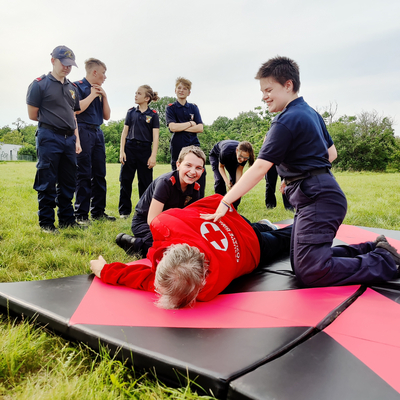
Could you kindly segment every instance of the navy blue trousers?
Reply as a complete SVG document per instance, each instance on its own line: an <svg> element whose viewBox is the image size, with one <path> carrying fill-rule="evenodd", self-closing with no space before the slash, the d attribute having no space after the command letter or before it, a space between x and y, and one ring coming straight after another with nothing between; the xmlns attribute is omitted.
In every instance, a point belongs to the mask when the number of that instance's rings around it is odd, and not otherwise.
<svg viewBox="0 0 400 400"><path fill-rule="evenodd" d="M120 180L120 187L119 210L120 215L129 215L132 210L132 203L131 199L132 189L132 185L136 172L138 173L138 182L139 196L140 198L153 180L153 169L148 168L147 163L152 151L152 144L149 142L138 142L135 140L127 140L125 146L126 161L124 165L121 165Z"/></svg>
<svg viewBox="0 0 400 400"><path fill-rule="evenodd" d="M364 283L394 279L397 274L397 268L389 252L380 248L375 248L374 243L367 242L360 245L331 247L336 233L346 214L347 208L347 202L345 196L332 174L326 173L321 175L313 176L306 179L293 182L286 187L286 194L289 201L296 209L291 242L291 261L292 267L299 281L306 286L322 286Z"/></svg>
<svg viewBox="0 0 400 400"><path fill-rule="evenodd" d="M209 157L210 162L214 175L214 190L216 194L221 194L223 197L227 192L226 185L219 171L219 158L211 155ZM234 186L236 182L236 174L237 168L231 168L228 166L224 166L229 174L230 180ZM241 197L232 204L235 209L237 209L240 203Z"/></svg>
<svg viewBox="0 0 400 400"><path fill-rule="evenodd" d="M278 256L279 256L286 252L288 253L290 249L291 238L292 232L292 224L282 229L274 230L267 225L256 223L251 223L254 230L259 232L258 236L260 244L260 266L268 263Z"/></svg>
<svg viewBox="0 0 400 400"><path fill-rule="evenodd" d="M266 183L265 202L267 208L275 208L277 204L275 193L276 191L276 186L278 174L274 164L269 170L265 176ZM283 203L286 210L293 210L293 206L289 202L285 194L282 194Z"/></svg>
<svg viewBox="0 0 400 400"><path fill-rule="evenodd" d="M69 136L60 135L46 128L40 127L37 132L36 141L36 147L38 160L37 165L37 170L33 187L38 193L38 206L39 226L45 226L54 225L55 219L54 208L58 207L58 215L59 225L67 225L72 224L75 220L72 202L74 194L76 182L76 139L75 135Z"/></svg>
<svg viewBox="0 0 400 400"><path fill-rule="evenodd" d="M176 163L178 159L181 149L188 146L192 145L200 147L200 143L198 139L196 134L192 134L185 132L176 132L178 133L173 133L170 144L171 158L171 164L172 170L176 170ZM199 198L204 198L206 181L206 170L204 167L204 171L198 181L200 185Z"/></svg>
<svg viewBox="0 0 400 400"><path fill-rule="evenodd" d="M75 197L75 216L80 219L88 219L89 210L93 216L100 216L104 213L106 205L106 196L107 188L105 176L106 176L106 162L105 145L103 132L99 129L90 128L83 124L79 124L79 132L82 151L77 157L77 181Z"/></svg>
<svg viewBox="0 0 400 400"><path fill-rule="evenodd" d="M140 254L144 257L146 256L148 251L150 247L152 247L153 242L153 238L148 224L146 219L140 217L135 214L132 220L132 224L131 226L133 234L136 239L134 245L134 251Z"/></svg>

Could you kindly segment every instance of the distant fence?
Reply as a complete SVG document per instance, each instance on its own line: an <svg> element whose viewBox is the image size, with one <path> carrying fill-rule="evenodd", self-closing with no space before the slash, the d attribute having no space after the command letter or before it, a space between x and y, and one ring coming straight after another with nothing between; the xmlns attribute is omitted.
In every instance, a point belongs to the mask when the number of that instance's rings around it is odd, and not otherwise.
<svg viewBox="0 0 400 400"><path fill-rule="evenodd" d="M0 151L0 161L23 161L35 161L34 157L30 155L19 155L18 153L17 157L13 156L3 151Z"/></svg>

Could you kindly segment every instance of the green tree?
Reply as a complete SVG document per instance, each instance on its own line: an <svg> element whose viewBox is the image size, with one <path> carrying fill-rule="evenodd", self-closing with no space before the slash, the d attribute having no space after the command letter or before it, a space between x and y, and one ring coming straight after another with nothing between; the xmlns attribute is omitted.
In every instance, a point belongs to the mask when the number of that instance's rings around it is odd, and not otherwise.
<svg viewBox="0 0 400 400"><path fill-rule="evenodd" d="M18 151L18 155L25 155L32 156L32 160L36 160L37 155L36 151L35 146L29 143L24 143L23 147Z"/></svg>
<svg viewBox="0 0 400 400"><path fill-rule="evenodd" d="M170 142L172 134L169 131L167 127L161 125L160 127L159 140L159 145L157 155L157 162L160 163L164 164L168 164L171 162L170 147Z"/></svg>
<svg viewBox="0 0 400 400"><path fill-rule="evenodd" d="M10 132L4 134L2 140L4 143L11 144L16 144L18 145L23 144L23 137L22 133L17 130L14 130Z"/></svg>
<svg viewBox="0 0 400 400"><path fill-rule="evenodd" d="M117 148L111 143L106 143L105 146L106 158L106 162L109 163L118 163L119 161L119 147Z"/></svg>
<svg viewBox="0 0 400 400"><path fill-rule="evenodd" d="M157 102L150 102L149 107L157 111L160 121L160 126L162 126L166 127L166 109L167 105L176 101L176 98L172 97L165 96L160 98Z"/></svg>
<svg viewBox="0 0 400 400"><path fill-rule="evenodd" d="M328 125L328 129L334 141L339 156L333 165L344 170L349 170L384 171L393 159L398 149L397 143L394 136L393 122L390 118L379 116L376 111L371 112L364 112L354 117L345 116Z"/></svg>
<svg viewBox="0 0 400 400"><path fill-rule="evenodd" d="M26 125L26 126L22 128L20 132L22 133L23 137L23 141L26 143L28 143L34 146L36 145L35 140L35 136L37 128L37 126L35 125L33 125L29 124L31 125Z"/></svg>
<svg viewBox="0 0 400 400"><path fill-rule="evenodd" d="M104 134L105 144L109 143L113 145L114 147L118 149L118 155L119 153L121 135L123 130L124 124L124 119L120 119L122 120L114 121L109 121L107 125L103 124L101 128Z"/></svg>
<svg viewBox="0 0 400 400"><path fill-rule="evenodd" d="M8 126L2 126L4 127L0 128L0 141L4 141L3 139L4 135L11 132L13 130Z"/></svg>

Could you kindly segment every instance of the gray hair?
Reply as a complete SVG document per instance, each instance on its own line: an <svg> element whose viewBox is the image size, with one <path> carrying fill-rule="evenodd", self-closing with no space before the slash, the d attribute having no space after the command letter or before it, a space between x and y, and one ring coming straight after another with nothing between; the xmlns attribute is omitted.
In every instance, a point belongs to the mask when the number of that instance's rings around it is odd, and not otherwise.
<svg viewBox="0 0 400 400"><path fill-rule="evenodd" d="M166 309L178 309L193 305L199 293L204 286L206 281L205 279L207 270L207 262L204 255L195 247L190 246L186 244L176 244L168 247L164 253L163 257L157 267L154 285L157 293L160 295L156 303L158 307Z"/></svg>

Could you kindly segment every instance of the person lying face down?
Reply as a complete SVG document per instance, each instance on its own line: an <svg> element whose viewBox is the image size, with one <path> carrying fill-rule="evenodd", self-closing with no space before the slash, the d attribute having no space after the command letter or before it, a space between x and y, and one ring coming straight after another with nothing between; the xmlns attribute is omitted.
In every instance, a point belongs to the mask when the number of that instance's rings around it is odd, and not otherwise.
<svg viewBox="0 0 400 400"><path fill-rule="evenodd" d="M115 263L107 264L103 257L91 261L91 269L102 282L155 292L159 295L156 305L165 309L177 309L193 305L197 301L209 301L223 291L235 278L251 272L258 266L266 263L282 253L290 251L291 226L279 229L266 220L251 224L233 209L217 223L201 220L200 214L208 213L220 203L222 196L217 194L198 201L183 209L170 209L161 213L151 222L150 227L154 242L147 254L147 258L129 264Z"/></svg>

